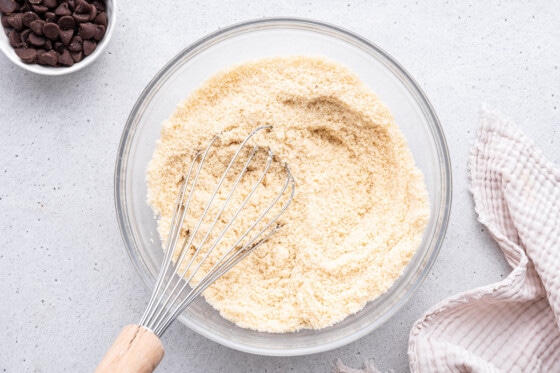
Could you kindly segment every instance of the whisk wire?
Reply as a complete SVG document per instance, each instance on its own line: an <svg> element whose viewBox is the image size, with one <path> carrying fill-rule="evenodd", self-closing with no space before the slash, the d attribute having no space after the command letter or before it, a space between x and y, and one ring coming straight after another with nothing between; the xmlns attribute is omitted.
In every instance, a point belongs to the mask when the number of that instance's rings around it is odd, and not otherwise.
<svg viewBox="0 0 560 373"><path fill-rule="evenodd" d="M268 235L267 235L249 248L249 246L269 228L274 224L290 203L288 200L280 210L278 214L258 233L248 242L243 247L236 251L234 255L228 256L238 246L242 239L238 240L214 266L200 283L196 287L196 292L193 296L195 297L201 293L207 286L206 284L211 284L218 278L225 273L241 260L249 254L256 248L268 240L281 226L278 225L271 230ZM285 191L289 184L295 183L290 173L289 176L279 196ZM279 199L278 197L264 212L259 219L259 222ZM294 197L293 196L294 189L292 189L290 198ZM229 257L224 263L224 258ZM289 174L289 169L286 170ZM254 225L251 229L257 224Z"/></svg>
<svg viewBox="0 0 560 373"><path fill-rule="evenodd" d="M176 280L175 276L180 264L182 263L188 251L192 245L194 239L214 199L221 187L229 171L237 159L246 143L258 132L266 127L262 126L252 131L240 145L222 175L211 197L199 219L193 231L188 240L184 240L176 264L166 287L159 295L159 301L152 311L147 323L152 330L154 325L158 325L162 316L169 311L165 305L175 303L181 292L177 292L177 288L182 280ZM207 146L201 159L190 190L188 199L185 205L182 198L177 208L183 209L183 213L179 222L179 227L175 230L172 225L170 232L174 238L178 238L180 234L180 229L186 213L189 207L201 171L212 146L220 136L215 136ZM185 273L191 266L203 245L199 245L186 267ZM159 272L167 273L172 263L170 258L165 258L168 260L165 268ZM182 185L188 185L190 180L190 173L183 181ZM196 156L191 164L190 171L196 162ZM174 293L175 295L173 301L169 302ZM174 252L175 245L169 251ZM254 149L251 159L257 149ZM174 284L172 291L168 290ZM246 171L245 167L242 171L242 174ZM163 300L167 293L167 300ZM184 274L178 278L183 279ZM190 277L187 282L191 281Z"/></svg>
<svg viewBox="0 0 560 373"><path fill-rule="evenodd" d="M205 236L199 244L197 249L190 262L180 275L184 277L193 262L196 255L201 249L206 242L210 235L212 230L227 206L238 184L246 170L257 149L255 146L253 152L245 164L244 168L239 175L230 192L212 223ZM221 232L203 258L187 280L189 283L200 268L202 264L227 231L237 217L239 213L248 201L247 197L244 202L233 217ZM262 178L255 183L252 191L256 190ZM213 202L215 197L215 193L208 203L209 207ZM270 165L271 160L270 160L263 174L263 178ZM205 217L203 213L201 219ZM194 240L194 233L192 237Z"/></svg>
<svg viewBox="0 0 560 373"><path fill-rule="evenodd" d="M219 137L215 135L209 143L204 151L196 154L190 166L186 179L184 177L180 188L180 192L178 197L171 224L166 247L166 251L161 266L158 278L158 282L152 294L151 306L147 307L140 324L145 326L152 330L155 328L152 326L157 324L154 320L154 316L165 310L165 303L161 300L168 292L170 284L175 280L172 274L164 289L161 287L170 269L173 265L172 256L178 240L180 236L180 231L193 195L192 191L194 190L204 162L212 146ZM185 203L184 199L186 190L193 170L199 157L202 157L199 163L198 168L195 174L191 190ZM181 252L185 251L183 246ZM176 218L180 215L180 218Z"/></svg>
<svg viewBox="0 0 560 373"><path fill-rule="evenodd" d="M176 202L175 213L173 214L170 231L167 242L164 256L161 268L159 272L155 287L150 298L148 305L139 324L147 326L150 320L150 316L154 310L154 304L160 293L163 283L163 281L172 263L171 258L173 254L173 249L177 243L179 236L173 232L180 230L181 223L185 217L186 213L186 209L183 208L184 197L187 189L187 184L182 182ZM187 176L189 180L196 161L201 156L201 151L195 155L194 160L191 164ZM180 210L182 213L178 213Z"/></svg>
<svg viewBox="0 0 560 373"><path fill-rule="evenodd" d="M264 237L255 243L254 242L274 224L290 204L295 188L293 188L288 201L282 207L276 216L269 221L263 229L256 234L246 243L239 249L239 245L244 239L263 219L280 199L289 185L295 183L289 170L286 165L288 177L281 191L262 213L252 226L246 230L244 234L237 240L213 266L204 277L190 292L178 306L174 307L174 311L169 313L168 317L161 327L155 330L156 333L163 333L166 329L181 312L199 295L210 285L270 238L281 226L276 226ZM187 286L190 280L184 283L183 291ZM201 263L207 258L207 254ZM209 253L216 244L208 251ZM251 197L248 195L247 200Z"/></svg>
<svg viewBox="0 0 560 373"><path fill-rule="evenodd" d="M292 201L295 190L295 182L287 165L284 166L287 174L286 181L278 195L264 210L257 219L226 251L196 285L190 288L190 283L225 235L264 179L272 163L274 154L269 150L265 168L253 185L249 193L218 235L186 279L188 274L215 226L230 202L233 194L250 165L258 149L255 145L241 171L237 176L226 198L209 227L201 242L197 245L193 246L194 240L226 177L250 138L263 129L272 127L264 126L252 131L239 146L222 175L213 193L193 229L188 229L176 259L173 260L175 249L179 243L180 235L198 179L211 147L220 136L214 137L204 151L196 154L180 187L167 241L164 257L154 290L140 324L153 331L156 335L161 336L178 315L199 295L209 286L267 240L280 228L279 224L271 228ZM253 236L246 243L241 244L253 231L283 196L291 184L291 191L286 201L275 216L265 223L265 227ZM194 246L195 249L186 266L180 266ZM198 168L192 177L194 168L198 161Z"/></svg>
<svg viewBox="0 0 560 373"><path fill-rule="evenodd" d="M254 147L252 153L246 162L243 169L239 174L220 210L217 214L215 218L202 241L198 244L194 254L191 256L190 260L181 273L178 274L180 279L184 279L208 238L212 230L228 204L235 190L256 152L257 147ZM234 217L226 227L218 238L213 246L208 250L203 258L199 262L197 267L193 270L188 278L184 281L176 281L172 290L168 293L168 297L162 304L167 304L174 305L198 271L218 242L223 236L229 227L233 223ZM207 204L207 207L202 214L196 227L193 231L183 242L182 248L175 265L175 270L173 275L177 274L179 268L190 248L195 237L201 222L203 221L218 192L225 177L231 168L232 162L224 172L221 182L219 183ZM160 318L164 316L166 309L161 309L155 317L155 323L160 324ZM179 284L182 284L181 290L177 291ZM193 193L194 188L191 188L191 193ZM170 301L170 299L174 294L174 298ZM186 185L187 180L183 181Z"/></svg>

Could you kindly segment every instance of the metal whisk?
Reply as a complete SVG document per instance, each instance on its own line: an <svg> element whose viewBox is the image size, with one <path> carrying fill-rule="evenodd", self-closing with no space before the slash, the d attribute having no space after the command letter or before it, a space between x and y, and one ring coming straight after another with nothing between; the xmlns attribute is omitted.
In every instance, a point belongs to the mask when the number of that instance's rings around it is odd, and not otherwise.
<svg viewBox="0 0 560 373"><path fill-rule="evenodd" d="M210 259L232 226L250 203L258 188L263 186L265 178L273 162L274 156L272 151L268 150L265 164L248 191L244 191L242 201L239 206L231 208L230 204L243 179L249 171L255 171L255 157L259 149L258 145L249 145L249 140L259 132L271 128L264 126L254 130L242 141L219 179L207 203L193 226L184 228L185 219L189 216L193 201L197 192L197 183L210 155L212 148L219 139L219 135L213 138L205 149L197 153L180 185L178 195L164 254L156 284L148 305L139 325L128 325L121 332L97 368L96 373L120 372L151 373L162 359L164 351L159 338L192 301L219 278L270 238L280 227L275 223L292 201L295 190L295 183L288 166L284 165L286 177L278 192L264 207L256 219L240 234L235 236L234 243L228 245L219 258L212 263ZM198 282L192 286L195 277L208 262L210 267ZM230 175L234 176L231 187L225 188L225 182ZM224 211L230 211L231 217L223 223ZM244 153L248 154L247 159L239 164ZM200 232L203 238L198 241L194 240ZM201 228L206 220L210 220L205 229ZM223 222L222 228L217 230L218 222ZM211 211L215 214L212 220Z"/></svg>

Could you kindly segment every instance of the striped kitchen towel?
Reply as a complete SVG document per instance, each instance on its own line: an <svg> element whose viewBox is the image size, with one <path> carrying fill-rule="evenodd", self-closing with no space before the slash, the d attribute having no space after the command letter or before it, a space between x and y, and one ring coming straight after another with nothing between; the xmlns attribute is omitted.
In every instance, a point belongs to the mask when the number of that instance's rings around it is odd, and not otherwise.
<svg viewBox="0 0 560 373"><path fill-rule="evenodd" d="M485 225L502 250L513 271L505 279L495 284L477 288L446 299L433 307L413 325L408 346L411 372L560 372L560 173L535 147L533 143L510 122L499 114L485 111L482 118L477 141L471 154L470 165L471 190L480 222Z"/></svg>

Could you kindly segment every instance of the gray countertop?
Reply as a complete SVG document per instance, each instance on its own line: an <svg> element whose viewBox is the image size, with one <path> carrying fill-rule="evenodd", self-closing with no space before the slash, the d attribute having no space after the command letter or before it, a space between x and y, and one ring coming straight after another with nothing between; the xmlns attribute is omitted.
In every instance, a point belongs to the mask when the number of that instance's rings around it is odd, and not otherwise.
<svg viewBox="0 0 560 373"><path fill-rule="evenodd" d="M448 142L454 178L452 215L440 255L422 286L409 302L385 325L354 343L328 352L306 356L280 358L251 355L226 348L200 336L176 322L162 338L167 352L158 372L224 371L233 372L328 372L336 357L356 369L370 359L381 369L408 370L407 349L408 334L413 322L437 301L461 291L503 279L510 271L499 249L477 221L468 187L467 160L475 137L481 105L486 104L506 114L518 124L556 165L560 165L560 50L559 3L550 1L478 2L469 6L466 2L278 1L257 2L183 1L158 2L139 0L119 3L117 28L109 46L94 64L70 76L44 77L25 72L0 55L0 284L0 372L91 372L122 325L139 320L150 294L126 255L117 225L113 200L113 174L118 142L129 111L146 84L165 63L186 46L205 35L227 25L260 17L291 16L311 18L344 27L378 44L401 63L425 90L441 120Z"/></svg>

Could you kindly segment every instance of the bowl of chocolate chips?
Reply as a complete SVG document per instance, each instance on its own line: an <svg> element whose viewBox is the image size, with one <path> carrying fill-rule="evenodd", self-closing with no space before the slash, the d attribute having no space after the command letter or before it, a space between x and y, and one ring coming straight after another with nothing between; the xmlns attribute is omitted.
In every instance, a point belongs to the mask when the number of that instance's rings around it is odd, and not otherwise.
<svg viewBox="0 0 560 373"><path fill-rule="evenodd" d="M94 61L102 52L110 40L114 28L116 15L116 1L112 0L0 0L0 18L3 30L0 36L0 50L15 64L29 71L43 75L63 75L82 69Z"/></svg>

